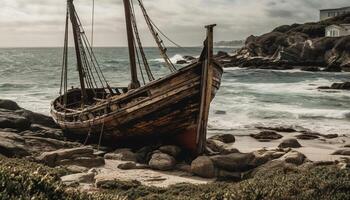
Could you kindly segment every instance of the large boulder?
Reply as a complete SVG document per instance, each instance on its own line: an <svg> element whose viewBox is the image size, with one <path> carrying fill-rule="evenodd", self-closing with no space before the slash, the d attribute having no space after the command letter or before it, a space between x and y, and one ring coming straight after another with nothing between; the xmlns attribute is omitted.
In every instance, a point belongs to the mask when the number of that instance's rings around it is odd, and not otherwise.
<svg viewBox="0 0 350 200"><path fill-rule="evenodd" d="M255 167L252 163L252 162L255 158L254 154L250 153L231 153L233 154L223 155L219 155L210 157L216 167L225 170L229 171L242 172L247 171Z"/></svg>
<svg viewBox="0 0 350 200"><path fill-rule="evenodd" d="M22 109L23 110L20 110L16 111L16 113L24 117L28 120L33 124L37 124L48 127L54 128L58 128L57 124L54 121L51 117L45 115Z"/></svg>
<svg viewBox="0 0 350 200"><path fill-rule="evenodd" d="M167 154L163 153L154 153L152 156L150 161L149 162L149 166L153 169L165 171L171 170L175 167L176 163L176 159L171 156Z"/></svg>
<svg viewBox="0 0 350 200"><path fill-rule="evenodd" d="M302 147L300 143L299 143L297 139L285 139L287 140L283 140L281 144L280 143L279 148L298 148Z"/></svg>
<svg viewBox="0 0 350 200"><path fill-rule="evenodd" d="M0 108L2 109L9 110L13 111L21 109L16 102L9 100L1 100L0 98Z"/></svg>
<svg viewBox="0 0 350 200"><path fill-rule="evenodd" d="M95 175L96 174L92 172L88 172L86 173L80 173L68 175L61 177L62 182L66 185L69 186L76 184L83 183L93 183Z"/></svg>
<svg viewBox="0 0 350 200"><path fill-rule="evenodd" d="M0 109L0 128L10 128L20 130L26 130L30 128L31 124L31 122L27 119L26 118L8 111L2 113Z"/></svg>
<svg viewBox="0 0 350 200"><path fill-rule="evenodd" d="M208 178L214 178L216 175L216 170L213 162L209 157L205 156L199 156L201 157L197 157L191 164L191 171L192 173L201 177Z"/></svg>

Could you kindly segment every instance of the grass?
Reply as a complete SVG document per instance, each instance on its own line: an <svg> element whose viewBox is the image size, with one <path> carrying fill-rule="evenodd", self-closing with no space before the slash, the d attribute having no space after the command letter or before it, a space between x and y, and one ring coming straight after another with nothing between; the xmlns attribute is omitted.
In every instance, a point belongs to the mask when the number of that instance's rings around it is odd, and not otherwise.
<svg viewBox="0 0 350 200"><path fill-rule="evenodd" d="M238 183L230 182L220 182L204 185L177 184L167 188L147 187L136 181L132 181L128 182L118 181L101 186L101 192L97 194L88 194L77 191L75 188L66 188L60 181L59 177L68 173L65 169L57 168L50 168L23 160L0 158L0 199L21 199L25 200L34 199L50 199L55 200L61 199L74 200L89 199L93 200L104 199L143 199L147 200L160 199L179 199L183 200L190 199L198 200L207 199L259 200L290 200L294 199L307 200L311 199L324 200L337 200L350 199L350 169L339 170L336 166L318 167L307 170L298 169L292 170L277 169L262 173L258 173L252 178Z"/></svg>

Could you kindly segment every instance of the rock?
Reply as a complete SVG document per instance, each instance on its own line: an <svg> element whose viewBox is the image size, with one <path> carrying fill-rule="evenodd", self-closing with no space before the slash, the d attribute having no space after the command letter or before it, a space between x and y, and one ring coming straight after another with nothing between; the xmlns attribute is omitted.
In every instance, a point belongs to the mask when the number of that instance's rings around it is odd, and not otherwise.
<svg viewBox="0 0 350 200"><path fill-rule="evenodd" d="M136 163L132 162L126 162L128 163L123 163L118 165L118 168L123 170L127 170L136 169L137 167Z"/></svg>
<svg viewBox="0 0 350 200"><path fill-rule="evenodd" d="M62 182L66 185L69 186L76 183L91 183L95 180L94 179L95 174L93 173L76 173L78 174L74 174L61 177Z"/></svg>
<svg viewBox="0 0 350 200"><path fill-rule="evenodd" d="M83 166L88 168L99 167L104 165L105 163L104 159L101 157L77 157L77 158L61 160L56 162L56 165L65 165L63 166L70 165L74 165Z"/></svg>
<svg viewBox="0 0 350 200"><path fill-rule="evenodd" d="M73 148L79 145L77 143L67 142L59 140L47 138L40 137L28 136L24 135L23 138L25 139L26 143L26 145L30 146L30 149L35 152L41 153L42 152L47 152L54 151L59 149L68 148Z"/></svg>
<svg viewBox="0 0 350 200"><path fill-rule="evenodd" d="M261 129L272 130L272 131L283 132L289 133L296 132L296 130L294 128L290 127L286 127L282 126L278 127L262 127L259 126L255 128Z"/></svg>
<svg viewBox="0 0 350 200"><path fill-rule="evenodd" d="M164 171L171 170L175 167L176 163L176 160L171 156L167 154L161 153L154 153L152 156L150 161L149 162L149 166L153 169L160 170Z"/></svg>
<svg viewBox="0 0 350 200"><path fill-rule="evenodd" d="M297 135L296 137L297 139L306 140L310 140L319 139L319 136L315 135L305 134L300 134L302 135Z"/></svg>
<svg viewBox="0 0 350 200"><path fill-rule="evenodd" d="M99 166L103 164L104 164L104 162L103 158L97 158L93 155L94 151L91 147L79 147L77 148L66 149L62 149L55 151L42 153L41 155L36 158L36 160L45 164L53 167L59 165L75 165L88 167L93 166Z"/></svg>
<svg viewBox="0 0 350 200"><path fill-rule="evenodd" d="M224 181L222 180L238 181L242 180L242 174L239 172L231 172L223 170L219 170L218 173L217 178L218 176L219 180Z"/></svg>
<svg viewBox="0 0 350 200"><path fill-rule="evenodd" d="M139 164L140 163L147 163L147 165L150 159L151 159L152 153L156 148L157 147L150 146L146 146L140 149L136 152Z"/></svg>
<svg viewBox="0 0 350 200"><path fill-rule="evenodd" d="M215 111L215 114L220 115L226 115L228 113L225 111L217 110L219 111Z"/></svg>
<svg viewBox="0 0 350 200"><path fill-rule="evenodd" d="M52 128L58 128L57 124L54 121L51 117L45 115L22 109L23 110L19 110L15 112L23 117L24 117L28 120L33 124L36 124Z"/></svg>
<svg viewBox="0 0 350 200"><path fill-rule="evenodd" d="M234 143L235 142L235 138L234 135L228 134L223 134L221 135L216 135L212 137L208 138L210 139L220 141L226 144L230 143Z"/></svg>
<svg viewBox="0 0 350 200"><path fill-rule="evenodd" d="M24 117L8 112L0 112L0 128L10 128L18 130L27 130L30 128L31 124L31 122Z"/></svg>
<svg viewBox="0 0 350 200"><path fill-rule="evenodd" d="M331 89L331 87L327 86L321 86L316 89L324 90L327 89Z"/></svg>
<svg viewBox="0 0 350 200"><path fill-rule="evenodd" d="M178 64L186 64L189 63L185 60L179 60L175 63Z"/></svg>
<svg viewBox="0 0 350 200"><path fill-rule="evenodd" d="M104 158L107 159L113 160L128 161L136 162L138 161L138 157L137 154L133 153L130 149L119 149L112 153L109 153L105 154Z"/></svg>
<svg viewBox="0 0 350 200"><path fill-rule="evenodd" d="M274 140L281 139L283 136L275 132L271 131L263 131L258 134L253 134L250 136L258 140Z"/></svg>
<svg viewBox="0 0 350 200"><path fill-rule="evenodd" d="M69 165L65 167L67 168L66 169L70 171L70 172L77 173L87 172L89 169L85 167L81 166L73 165Z"/></svg>
<svg viewBox="0 0 350 200"><path fill-rule="evenodd" d="M233 153L231 154L214 156L210 157L214 164L217 168L229 171L240 172L248 171L249 170L255 167L251 164L255 157L252 153Z"/></svg>
<svg viewBox="0 0 350 200"><path fill-rule="evenodd" d="M338 150L331 154L334 155L339 155L350 156L350 149L342 149Z"/></svg>
<svg viewBox="0 0 350 200"><path fill-rule="evenodd" d="M195 57L191 56L183 56L183 58L187 61L192 61L196 59Z"/></svg>
<svg viewBox="0 0 350 200"><path fill-rule="evenodd" d="M322 70L318 67L304 67L300 69L303 71L314 72L318 72Z"/></svg>
<svg viewBox="0 0 350 200"><path fill-rule="evenodd" d="M350 144L347 144L343 146L346 148L350 148Z"/></svg>
<svg viewBox="0 0 350 200"><path fill-rule="evenodd" d="M239 151L231 145L231 146L228 145L220 141L212 139L208 139L206 143L207 147L208 148L214 153L227 154L234 153L238 153Z"/></svg>
<svg viewBox="0 0 350 200"><path fill-rule="evenodd" d="M172 157L176 158L180 155L181 151L181 148L177 146L173 145L166 145L168 146L163 146L159 148L160 151L167 154L172 156Z"/></svg>
<svg viewBox="0 0 350 200"><path fill-rule="evenodd" d="M224 58L229 57L230 57L228 53L223 51L218 51L216 55L218 57L226 57Z"/></svg>
<svg viewBox="0 0 350 200"><path fill-rule="evenodd" d="M278 147L281 148L298 148L302 147L298 141L299 140L293 139L287 139L283 141L282 142Z"/></svg>
<svg viewBox="0 0 350 200"><path fill-rule="evenodd" d="M191 165L184 163L180 163L176 165L175 168L177 170L189 173L192 173Z"/></svg>
<svg viewBox="0 0 350 200"><path fill-rule="evenodd" d="M0 154L1 154L7 157L22 157L29 156L30 154L25 145L25 142L23 138L15 133L9 132L0 132Z"/></svg>
<svg viewBox="0 0 350 200"><path fill-rule="evenodd" d="M337 134L326 134L321 136L327 139L332 139L337 138L340 136Z"/></svg>
<svg viewBox="0 0 350 200"><path fill-rule="evenodd" d="M197 157L191 164L191 172L194 174L204 178L214 178L216 175L216 170L213 162L209 157L205 156L199 156L201 157Z"/></svg>
<svg viewBox="0 0 350 200"><path fill-rule="evenodd" d="M295 151L291 151L289 152L280 158L280 160L284 161L288 163L293 163L291 164L299 165L303 164L306 158L307 157L303 154L299 152Z"/></svg>
<svg viewBox="0 0 350 200"><path fill-rule="evenodd" d="M331 88L334 89L349 90L350 90L350 82L347 82L343 83L336 83L332 84Z"/></svg>
<svg viewBox="0 0 350 200"><path fill-rule="evenodd" d="M15 111L21 109L16 102L9 100L1 100L0 98L0 108L8 110Z"/></svg>

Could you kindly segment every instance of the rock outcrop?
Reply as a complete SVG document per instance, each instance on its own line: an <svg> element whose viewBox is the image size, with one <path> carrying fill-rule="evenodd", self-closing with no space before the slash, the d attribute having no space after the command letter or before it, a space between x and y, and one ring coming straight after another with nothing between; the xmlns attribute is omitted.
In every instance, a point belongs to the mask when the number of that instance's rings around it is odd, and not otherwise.
<svg viewBox="0 0 350 200"><path fill-rule="evenodd" d="M350 36L334 38L325 37L325 28L330 25L335 24L345 24L350 23L350 14L347 14L319 22L313 23L286 25L278 27L271 32L260 36L250 36L246 39L245 46L239 50L232 56L228 55L223 57L217 56L224 66L229 67L237 66L247 68L275 69L280 70L293 68L298 66L307 71L320 71L319 67L326 68L322 71L333 72L337 72L350 69L350 52L349 48L350 40Z"/></svg>

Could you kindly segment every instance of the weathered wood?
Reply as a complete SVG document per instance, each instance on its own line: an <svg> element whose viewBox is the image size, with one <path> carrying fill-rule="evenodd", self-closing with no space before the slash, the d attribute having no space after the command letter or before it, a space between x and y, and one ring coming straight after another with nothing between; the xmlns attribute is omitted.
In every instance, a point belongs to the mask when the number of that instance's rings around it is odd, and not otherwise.
<svg viewBox="0 0 350 200"><path fill-rule="evenodd" d="M201 83L201 92L200 94L201 98L200 103L200 107L197 127L197 154L200 154L204 152L206 141L207 127L210 105L212 98L212 94L213 72L213 35L213 29L215 25L206 26L207 30L207 36L206 45L207 55L203 64L202 70Z"/></svg>
<svg viewBox="0 0 350 200"><path fill-rule="evenodd" d="M135 51L135 46L134 33L131 18L131 9L130 0L123 0L125 12L126 26L128 43L129 55L130 64L131 74L131 79L132 81L129 87L131 88L129 89L135 89L140 87L140 83L137 76L137 69Z"/></svg>

